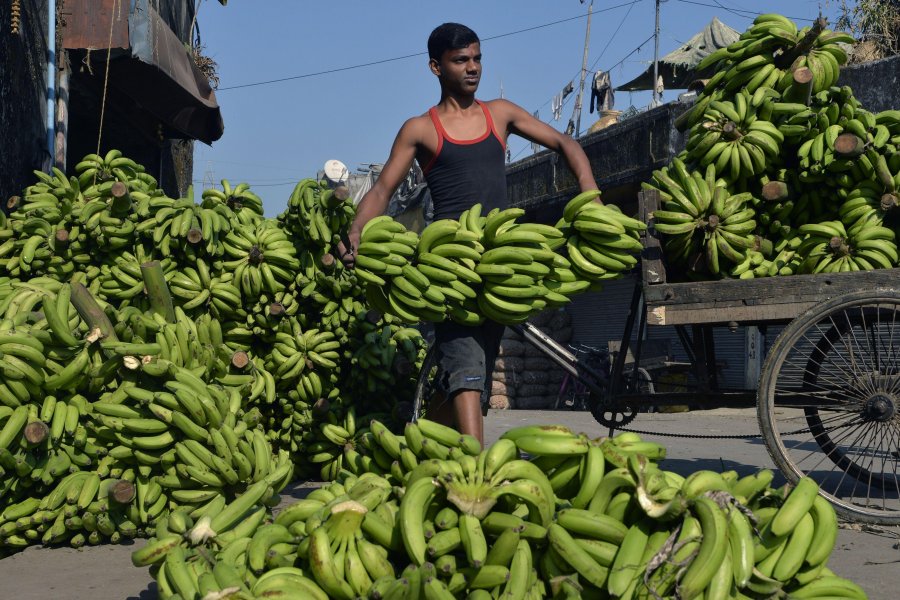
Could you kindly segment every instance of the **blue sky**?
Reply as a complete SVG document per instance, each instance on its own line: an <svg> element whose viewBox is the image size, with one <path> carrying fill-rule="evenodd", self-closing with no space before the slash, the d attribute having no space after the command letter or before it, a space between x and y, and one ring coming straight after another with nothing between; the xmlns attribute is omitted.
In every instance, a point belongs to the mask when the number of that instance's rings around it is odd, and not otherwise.
<svg viewBox="0 0 900 600"><path fill-rule="evenodd" d="M206 55L217 61L220 80L217 96L225 123L225 135L210 147L198 142L195 147L194 181L199 188L222 179L248 182L263 199L267 216L280 214L296 181L314 176L327 159L338 158L351 168L386 161L395 134L405 119L422 112L439 100L439 86L427 68L426 39L433 27L450 20L470 25L482 39L483 73L478 96L485 99L499 97L502 84L504 96L563 131L572 114L575 94L569 96L559 121L550 121L550 99L569 82L579 83L589 0L457 0L445 2L418 0L231 0L225 8L213 0L202 0L197 18ZM588 67L610 70L614 87L644 71L653 55L654 0L594 0ZM752 22L752 12L780 12L793 18L814 19L820 10L833 22L837 12L838 0L667 0L661 4L660 56L674 50L715 17L741 32ZM618 92L615 108L647 107L651 94ZM513 136L508 144L515 161L531 154L530 143ZM333 70L379 61L387 61L369 66L261 85L246 85ZM598 117L589 113L586 93L581 123L582 134ZM665 93L665 101L676 98L677 90Z"/></svg>

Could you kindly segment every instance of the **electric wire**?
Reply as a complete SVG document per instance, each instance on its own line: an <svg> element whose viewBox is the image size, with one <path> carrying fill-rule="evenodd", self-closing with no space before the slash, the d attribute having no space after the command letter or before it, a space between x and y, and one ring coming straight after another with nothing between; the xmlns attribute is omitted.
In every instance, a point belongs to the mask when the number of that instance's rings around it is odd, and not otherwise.
<svg viewBox="0 0 900 600"><path fill-rule="evenodd" d="M737 16L741 18L750 18L740 12L743 9L737 8L738 9L728 7L724 5L718 0L713 0L717 6L721 7L724 10Z"/></svg>
<svg viewBox="0 0 900 600"><path fill-rule="evenodd" d="M765 13L750 10L740 9L729 9L719 4L711 4L694 0L675 0L681 3L707 7L712 8L719 8L727 10L735 14L742 13L746 14L737 16L742 16L751 15L758 16ZM813 22L815 19L788 16L788 18L799 21L806 21Z"/></svg>
<svg viewBox="0 0 900 600"><path fill-rule="evenodd" d="M621 29L635 5L631 4L619 24L613 33L609 38L597 58L588 70L593 70L605 53Z"/></svg>
<svg viewBox="0 0 900 600"><path fill-rule="evenodd" d="M654 38L654 34L652 34L647 38L637 47L626 55L620 60L607 69L610 73L613 69L622 64L633 55L642 49L642 47ZM512 162L522 154L526 150L530 148L530 144L527 144L514 155L511 157L510 162ZM551 101L546 101L541 108L547 105Z"/></svg>
<svg viewBox="0 0 900 600"><path fill-rule="evenodd" d="M371 66L427 55L427 52L418 52L395 57L314 72L237 85L218 87L217 92L272 84L358 69ZM563 23L585 18L587 17L587 13L580 15L558 20L514 31L483 38L479 41L485 42L545 28ZM632 0L632 1L604 8L596 11L597 14L636 4L644 0Z"/></svg>
<svg viewBox="0 0 900 600"><path fill-rule="evenodd" d="M299 178L298 180L294 180L276 183L248 183L249 186L253 188L264 187L274 187L290 185L297 185ZM193 183L196 184L205 185L207 182L200 180L193 180ZM221 187L214 183L211 187L216 188Z"/></svg>

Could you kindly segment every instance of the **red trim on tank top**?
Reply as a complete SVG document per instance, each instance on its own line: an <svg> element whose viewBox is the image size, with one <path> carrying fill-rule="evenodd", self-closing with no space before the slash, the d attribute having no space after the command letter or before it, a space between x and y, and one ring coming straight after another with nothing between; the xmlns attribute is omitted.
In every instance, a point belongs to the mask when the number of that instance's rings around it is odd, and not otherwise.
<svg viewBox="0 0 900 600"><path fill-rule="evenodd" d="M505 142L502 138L497 131L493 120L487 105L477 100L476 101L482 108L486 118L487 123L489 127L490 132L492 132L505 152L506 146Z"/></svg>
<svg viewBox="0 0 900 600"><path fill-rule="evenodd" d="M446 131L441 123L435 107L431 107L428 112L438 135L438 145L435 154L423 170L423 174L428 172L440 154L443 146L444 138L452 143L460 145L471 145L485 140L492 133L505 152L506 144L496 130L494 123L489 110L484 103L476 99L485 116L487 128L484 134L476 138L468 140L458 140L450 136Z"/></svg>
<svg viewBox="0 0 900 600"><path fill-rule="evenodd" d="M437 116L435 107L431 107L428 111L433 123L435 126L438 137L438 144L435 153L423 170L423 174L427 174L437 159L443 147L444 135L442 135L443 129Z"/></svg>

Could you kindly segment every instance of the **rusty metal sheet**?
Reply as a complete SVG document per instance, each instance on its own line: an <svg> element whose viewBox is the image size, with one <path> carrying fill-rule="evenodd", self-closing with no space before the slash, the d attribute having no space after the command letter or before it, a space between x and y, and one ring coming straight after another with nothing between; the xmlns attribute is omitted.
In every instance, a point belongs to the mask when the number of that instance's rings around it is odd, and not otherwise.
<svg viewBox="0 0 900 600"><path fill-rule="evenodd" d="M64 23L62 32L64 49L105 49L109 47L116 49L125 49L129 47L129 31L128 18L131 3L124 0L66 0L63 11ZM110 33L112 36L110 45Z"/></svg>

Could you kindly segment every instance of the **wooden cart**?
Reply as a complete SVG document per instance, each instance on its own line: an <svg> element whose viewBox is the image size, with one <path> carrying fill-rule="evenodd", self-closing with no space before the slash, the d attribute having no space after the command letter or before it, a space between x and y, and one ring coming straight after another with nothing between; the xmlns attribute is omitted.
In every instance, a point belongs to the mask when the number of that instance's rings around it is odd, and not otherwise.
<svg viewBox="0 0 900 600"><path fill-rule="evenodd" d="M625 426L643 407L685 403L695 408L756 405L760 429L772 459L791 482L807 474L817 480L823 493L845 517L858 521L900 525L900 269L861 272L677 283L669 283L661 245L652 228L652 213L659 205L658 193L640 193L640 217L651 225L645 235L641 269L621 344L626 348L636 327L674 326L691 363L695 389L687 393L647 393L629 386L623 351L613 365L608 387L592 409L598 421L613 428ZM784 326L765 358L757 391L729 390L718 385L712 328L742 326ZM635 369L640 362L640 340L632 346Z"/></svg>

